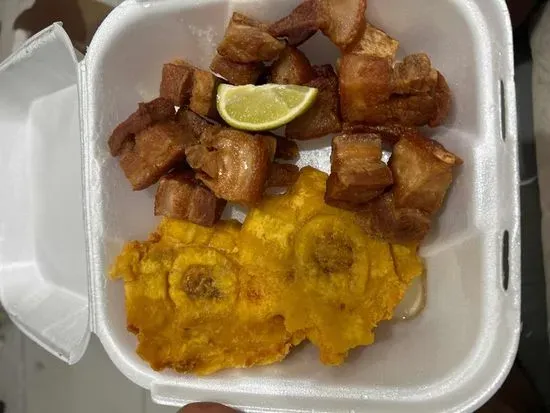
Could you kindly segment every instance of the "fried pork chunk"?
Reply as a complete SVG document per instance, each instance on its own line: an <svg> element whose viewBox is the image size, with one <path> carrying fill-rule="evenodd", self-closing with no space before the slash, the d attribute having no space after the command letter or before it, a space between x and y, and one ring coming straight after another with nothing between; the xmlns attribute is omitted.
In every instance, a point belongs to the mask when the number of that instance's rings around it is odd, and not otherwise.
<svg viewBox="0 0 550 413"><path fill-rule="evenodd" d="M366 203L382 194L386 188L393 183L392 174L387 165L381 159L382 155L381 138L375 134L363 134L361 135L341 135L334 138L332 143L331 172L327 182L327 187L325 195L325 203L339 207L345 206L349 209L359 209Z"/></svg>
<svg viewBox="0 0 550 413"><path fill-rule="evenodd" d="M317 99L310 109L286 126L285 135L288 139L299 140L306 140L318 138L331 133L340 132L342 127L339 112L338 79L331 65L324 65L326 66L314 67L315 78L306 84L307 86L317 88L318 92Z"/></svg>
<svg viewBox="0 0 550 413"><path fill-rule="evenodd" d="M194 176L194 171L187 170L187 171L174 172L161 178L159 184L156 194L155 201L155 215L160 216L164 216L175 219L187 220L196 224L208 227L212 227L220 218L226 205L226 201L219 199L207 188L200 183Z"/></svg>
<svg viewBox="0 0 550 413"><path fill-rule="evenodd" d="M404 126L421 126L425 125L436 126L440 124L448 114L450 106L450 92L443 77L433 70L427 56L423 54L409 56L403 63L398 63L394 70L389 59L365 55L347 54L341 59L340 70L340 102L342 110L342 117L346 123L362 123L370 125L383 125L398 124Z"/></svg>
<svg viewBox="0 0 550 413"><path fill-rule="evenodd" d="M269 33L276 37L286 38L289 45L293 46L297 46L305 42L319 30L322 20L321 3L317 0L305 0L298 5L289 15L270 25L268 28Z"/></svg>
<svg viewBox="0 0 550 413"><path fill-rule="evenodd" d="M194 145L186 150L186 161L192 168L211 178L216 178L219 172L219 167L218 163L219 155L217 152L211 150L205 145Z"/></svg>
<svg viewBox="0 0 550 413"><path fill-rule="evenodd" d="M125 144L133 140L134 136L148 127L157 122L172 120L175 115L175 110L173 105L170 100L163 98L159 98L147 103L139 103L137 111L132 114L123 122L116 127L109 139L108 143L111 155L116 156L120 155Z"/></svg>
<svg viewBox="0 0 550 413"><path fill-rule="evenodd" d="M191 147L186 151L187 161L192 168L198 171L197 177L219 198L245 205L254 205L261 199L275 150L276 143L273 138L256 136L228 128L215 128L204 133L201 138L201 143Z"/></svg>
<svg viewBox="0 0 550 413"><path fill-rule="evenodd" d="M187 105L191 96L191 92L193 84L193 77L195 69L193 66L182 60L177 60L163 65L161 82L160 87L160 96L170 100L174 106L182 106Z"/></svg>
<svg viewBox="0 0 550 413"><path fill-rule="evenodd" d="M435 99L433 95L428 93L413 95L393 96L387 103L384 108L384 124L396 123L408 126L415 126L419 127L428 124L436 114L437 108Z"/></svg>
<svg viewBox="0 0 550 413"><path fill-rule="evenodd" d="M203 132L207 131L208 129L218 127L207 120L190 110L184 108L180 108L176 115L176 121L183 127L187 129L192 133L198 143Z"/></svg>
<svg viewBox="0 0 550 413"><path fill-rule="evenodd" d="M399 42L391 37L382 30L373 25L368 22L366 22L357 39L345 52L353 54L367 55L394 60L399 46Z"/></svg>
<svg viewBox="0 0 550 413"><path fill-rule="evenodd" d="M398 62L394 65L392 77L392 93L403 95L409 94L432 93L434 92L438 79L438 72L432 68L431 62L428 56L424 53L420 53L407 56L402 62Z"/></svg>
<svg viewBox="0 0 550 413"><path fill-rule="evenodd" d="M276 143L276 149L274 159L287 160L294 160L298 157L299 153L299 148L296 142L274 134L270 134L268 135L275 139Z"/></svg>
<svg viewBox="0 0 550 413"><path fill-rule="evenodd" d="M189 104L189 108L194 112L205 117L216 118L219 116L217 111L216 102L217 88L220 82L218 78L211 73L203 70L195 69L193 77L193 84L191 92L191 96Z"/></svg>
<svg viewBox="0 0 550 413"><path fill-rule="evenodd" d="M405 136L394 147L390 165L395 180L394 191L395 204L398 208L403 207L414 208L431 215L435 213L440 209L453 178L452 173L454 167L461 164L462 160L448 151L440 144L419 134Z"/></svg>
<svg viewBox="0 0 550 413"><path fill-rule="evenodd" d="M417 134L417 128L404 126L395 124L385 125L377 125L377 126L362 124L343 124L343 132L347 134L375 134L379 135L382 141L392 146L396 144L403 136L410 134Z"/></svg>
<svg viewBox="0 0 550 413"><path fill-rule="evenodd" d="M334 44L343 49L354 43L360 33L361 29L365 24L365 16L367 0L319 0L322 5L324 13L324 20L321 29L325 35L329 37Z"/></svg>
<svg viewBox="0 0 550 413"><path fill-rule="evenodd" d="M299 168L295 165L291 164L287 164L273 163L270 168L270 170L266 184L266 188L283 187L287 187L293 185L297 180L299 176L300 172Z"/></svg>
<svg viewBox="0 0 550 413"><path fill-rule="evenodd" d="M276 37L286 37L290 45L300 45L320 29L334 44L343 49L353 44L359 35L365 23L366 0L307 0L302 3L284 18L272 24L269 28L269 32Z"/></svg>
<svg viewBox="0 0 550 413"><path fill-rule="evenodd" d="M210 66L210 68L213 72L218 74L230 83L234 85L238 85L255 84L265 68L264 64L261 62L247 63L240 63L234 62L227 58L218 54L216 54Z"/></svg>
<svg viewBox="0 0 550 413"><path fill-rule="evenodd" d="M429 121L429 126L436 127L442 124L450 113L452 101L452 97L450 89L444 76L438 71L437 83L435 89L435 95L436 113L434 117Z"/></svg>
<svg viewBox="0 0 550 413"><path fill-rule="evenodd" d="M155 124L139 133L135 137L135 141L126 144L120 157L120 165L134 190L142 190L152 185L172 169L185 158L185 149L197 143L191 132L174 121Z"/></svg>
<svg viewBox="0 0 550 413"><path fill-rule="evenodd" d="M358 225L368 234L373 237L392 244L398 244L405 245L410 243L422 241L431 229L431 220L429 215L417 209L407 207L401 208L397 207L394 200L394 193L390 191L366 204L364 209L356 214L356 220Z"/></svg>
<svg viewBox="0 0 550 413"><path fill-rule="evenodd" d="M224 38L218 47L218 53L231 61L238 63L249 63L276 60L285 47L285 42L277 39L267 32L267 26L260 22L235 12L226 30Z"/></svg>
<svg viewBox="0 0 550 413"><path fill-rule="evenodd" d="M278 145L276 136L271 134L266 134L264 135L255 135L254 138L261 141L264 146L266 147L268 155L269 162L273 162L277 153L277 145Z"/></svg>
<svg viewBox="0 0 550 413"><path fill-rule="evenodd" d="M215 98L220 79L211 73L197 68L182 60L177 60L170 63L164 64L160 89L160 96L171 101L173 105L182 107L187 106L197 114L213 118L217 118L217 112Z"/></svg>
<svg viewBox="0 0 550 413"><path fill-rule="evenodd" d="M282 84L288 84L303 85L311 81L315 76L312 66L306 56L299 50L293 47L288 46L277 61L271 66L270 75L270 79L271 83Z"/></svg>
<svg viewBox="0 0 550 413"><path fill-rule="evenodd" d="M343 119L347 122L354 123L363 122L369 124L383 124L386 120L378 113L391 96L391 76L392 72L390 63L387 58L348 54L341 59L339 72L340 92L340 105Z"/></svg>

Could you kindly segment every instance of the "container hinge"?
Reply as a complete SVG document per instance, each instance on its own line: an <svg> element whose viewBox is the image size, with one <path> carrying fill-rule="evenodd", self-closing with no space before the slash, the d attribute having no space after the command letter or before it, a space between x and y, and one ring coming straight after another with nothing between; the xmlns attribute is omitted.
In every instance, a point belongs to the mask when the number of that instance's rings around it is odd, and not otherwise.
<svg viewBox="0 0 550 413"><path fill-rule="evenodd" d="M88 90L86 57L78 63L78 85L79 93L80 125L81 155L83 168L82 175L83 199L84 199L83 208L85 231L85 242L87 254L86 267L86 273L88 281L89 316L90 330L95 333L96 327L93 294L93 290L91 270L90 243L90 202L89 198L90 194L89 188L90 164L90 157L88 156L89 136L88 110L89 106L89 95Z"/></svg>

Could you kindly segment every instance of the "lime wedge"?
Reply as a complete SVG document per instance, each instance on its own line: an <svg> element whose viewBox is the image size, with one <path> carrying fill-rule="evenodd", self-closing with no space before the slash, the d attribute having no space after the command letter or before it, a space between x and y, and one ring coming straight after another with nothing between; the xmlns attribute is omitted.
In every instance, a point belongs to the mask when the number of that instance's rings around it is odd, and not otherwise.
<svg viewBox="0 0 550 413"><path fill-rule="evenodd" d="M308 110L314 102L317 96L317 89L304 86L290 85L269 84L258 86L251 85L237 86L223 84L218 87L217 96L217 109L222 118L231 126L238 129L250 131L261 131L275 129L288 123Z"/></svg>

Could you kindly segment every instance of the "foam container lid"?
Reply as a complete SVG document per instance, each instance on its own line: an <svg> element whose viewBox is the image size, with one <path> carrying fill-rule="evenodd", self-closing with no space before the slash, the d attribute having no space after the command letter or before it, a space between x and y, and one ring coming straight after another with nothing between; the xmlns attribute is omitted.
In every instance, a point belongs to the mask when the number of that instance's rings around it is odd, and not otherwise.
<svg viewBox="0 0 550 413"><path fill-rule="evenodd" d="M179 57L206 69L233 11L241 11L259 19L274 20L290 12L300 0L127 0L112 12L97 31L85 58L80 63L61 24L54 24L32 38L0 66L0 300L13 321L33 340L68 363L76 363L84 353L91 333L97 334L115 365L131 380L150 391L155 402L174 405L203 400L217 401L253 411L285 411L454 412L471 411L483 404L499 387L514 361L520 333L520 248L516 110L511 25L504 0L369 0L368 19L401 41L401 55L425 50L448 80L456 101L447 125L427 132L464 159L443 211L421 252L426 261L428 300L425 310L412 321L380 325L375 345L354 350L346 364L334 369L320 364L313 346L300 346L282 363L266 367L226 371L205 378L153 370L135 354L136 338L126 330L123 284L106 280L108 268L126 240L146 238L158 221L152 214L154 189L133 193L114 159L109 155L106 142L113 128L135 110L137 103L157 96L163 62ZM299 164L329 170L329 138L302 145ZM334 63L339 51L319 34L302 47L314 64ZM229 214L239 217L243 213L232 209Z"/></svg>

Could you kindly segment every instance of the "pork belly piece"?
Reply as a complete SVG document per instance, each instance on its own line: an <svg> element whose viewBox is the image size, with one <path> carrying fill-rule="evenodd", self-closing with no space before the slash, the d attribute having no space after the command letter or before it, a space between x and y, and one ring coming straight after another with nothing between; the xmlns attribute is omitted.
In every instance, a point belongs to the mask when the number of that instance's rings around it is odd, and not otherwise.
<svg viewBox="0 0 550 413"><path fill-rule="evenodd" d="M120 157L120 165L134 190L142 190L156 183L163 175L167 173L185 158L185 149L197 143L191 132L174 121L155 124L137 134L134 142L126 145Z"/></svg>
<svg viewBox="0 0 550 413"><path fill-rule="evenodd" d="M262 141L263 145L266 147L269 161L272 162L276 159L275 158L277 150L277 140L275 135L269 134L265 134L261 135L254 135L254 138Z"/></svg>
<svg viewBox="0 0 550 413"><path fill-rule="evenodd" d="M238 12L233 12L231 22L235 22L234 23L261 29L262 30L267 30L268 26L268 24L263 22L259 20Z"/></svg>
<svg viewBox="0 0 550 413"><path fill-rule="evenodd" d="M287 164L273 163L270 167L269 174L266 183L266 188L281 187L287 187L293 185L297 180L299 176L300 172L298 166L291 164Z"/></svg>
<svg viewBox="0 0 550 413"><path fill-rule="evenodd" d="M310 109L296 119L287 124L285 131L286 138L296 140L306 140L318 138L331 133L335 133L341 131L342 126L340 118L339 107L338 84L338 79L334 71L330 65L314 67L315 78L306 84L307 86L317 88L318 94L316 100Z"/></svg>
<svg viewBox="0 0 550 413"><path fill-rule="evenodd" d="M163 65L163 72L160 90L160 96L168 99L176 106L185 107L189 106L194 112L200 115L216 118L218 116L215 102L217 87L221 80L211 73L197 68L182 60L177 60Z"/></svg>
<svg viewBox="0 0 550 413"><path fill-rule="evenodd" d="M175 115L175 109L170 100L161 97L147 103L139 103L137 111L132 114L123 122L116 127L109 139L108 143L110 150L111 156L119 156L123 148L128 141L132 141L135 135L155 123L164 121L173 120Z"/></svg>
<svg viewBox="0 0 550 413"><path fill-rule="evenodd" d="M217 126L211 126L211 128L204 131L199 140L200 145L194 145L186 150L186 159L189 165L194 169L199 170L211 178L216 178L221 167L220 162L220 154L212 148L219 136L218 132L224 128ZM277 144L276 136L254 135L254 139L261 141L266 150L269 163L275 159Z"/></svg>
<svg viewBox="0 0 550 413"><path fill-rule="evenodd" d="M386 58L362 55L345 54L340 61L339 81L340 91L340 105L344 122L355 123L383 124L387 122L388 112L386 105L391 95L391 78L392 70L390 61Z"/></svg>
<svg viewBox="0 0 550 413"><path fill-rule="evenodd" d="M384 142L392 146L396 144L403 136L418 133L416 128L396 124L382 125L351 124L350 124L347 123L343 125L343 132L347 134L377 134L382 140Z"/></svg>
<svg viewBox="0 0 550 413"><path fill-rule="evenodd" d="M402 62L397 62L394 66L392 77L392 93L404 95L409 94L434 93L438 80L438 72L432 67L430 58L424 53L419 53L406 56Z"/></svg>
<svg viewBox="0 0 550 413"><path fill-rule="evenodd" d="M327 191L325 194L325 203L336 208L352 211L362 211L369 202L383 194L383 190L372 190L354 189L354 187L344 184L335 177L327 179ZM356 198L352 201L343 199L344 198ZM359 201L359 199L363 199L366 201ZM357 184L355 188L360 187Z"/></svg>
<svg viewBox="0 0 550 413"><path fill-rule="evenodd" d="M366 0L305 0L287 16L269 26L269 32L276 37L285 37L290 45L298 45L303 43L320 29L334 44L343 49L354 43L360 34L365 22Z"/></svg>
<svg viewBox="0 0 550 413"><path fill-rule="evenodd" d="M159 183L155 198L155 216L164 216L175 219L187 220L196 224L208 227L212 227L220 218L227 203L225 200L219 199L207 188L196 179L195 180L194 171L184 171L174 172L162 177Z"/></svg>
<svg viewBox="0 0 550 413"><path fill-rule="evenodd" d="M282 84L288 84L303 85L311 81L315 76L312 66L306 56L299 50L293 47L288 46L275 63L271 66L270 73L270 79L271 83Z"/></svg>
<svg viewBox="0 0 550 413"><path fill-rule="evenodd" d="M366 22L359 35L356 41L346 49L346 53L365 55L369 55L381 58L387 58L394 62L399 45L399 42L388 35L387 33L368 22Z"/></svg>
<svg viewBox="0 0 550 413"><path fill-rule="evenodd" d="M193 76L193 81L189 106L190 109L197 114L215 119L219 117L216 106L216 102L217 88L221 80L211 73L200 69L195 69Z"/></svg>
<svg viewBox="0 0 550 413"><path fill-rule="evenodd" d="M398 96L394 94L388 101L378 103L371 105L357 105L354 109L361 108L361 112L355 110L354 114L361 114L354 119L361 119L361 122L368 125L390 125L397 124L406 127L419 127L428 124L434 115L436 110L436 106L434 97L428 94L422 94L420 95Z"/></svg>
<svg viewBox="0 0 550 413"><path fill-rule="evenodd" d="M356 214L357 224L368 234L373 237L389 243L398 244L405 244L413 242L419 242L423 240L431 229L431 220L428 214L416 209L410 208L397 208L394 201L394 194L390 191L366 204L364 209Z"/></svg>
<svg viewBox="0 0 550 413"><path fill-rule="evenodd" d="M193 169L201 171L204 174L211 178L216 178L219 172L220 167L218 166L219 155L216 151L210 150L207 146L201 145L195 145L188 148L185 152L187 162Z"/></svg>
<svg viewBox="0 0 550 413"><path fill-rule="evenodd" d="M322 6L318 0L305 0L298 6L287 16L272 24L268 28L269 33L275 37L279 37L286 38L289 45L293 46L297 46L305 42L319 30L322 24L323 18Z"/></svg>
<svg viewBox="0 0 550 413"><path fill-rule="evenodd" d="M274 134L269 134L276 139L276 149L274 159L287 160L293 160L297 158L299 154L299 148L296 142Z"/></svg>
<svg viewBox="0 0 550 413"><path fill-rule="evenodd" d="M405 126L422 126L428 124L435 115L437 110L436 102L434 96L428 93L399 96L394 94L387 104L387 115L386 120L382 123L387 124L395 123Z"/></svg>
<svg viewBox="0 0 550 413"><path fill-rule="evenodd" d="M244 132L227 128L207 130L201 138L201 144L193 146L186 151L187 161L192 168L198 171L197 177L214 192L217 197L248 206L253 206L259 202L263 193L274 151L268 139L262 139Z"/></svg>
<svg viewBox="0 0 550 413"><path fill-rule="evenodd" d="M435 89L435 98L436 112L434 117L429 121L429 126L436 127L442 124L448 116L450 112L452 103L452 95L450 89L444 76L439 72L437 72L438 76L437 79L437 83Z"/></svg>
<svg viewBox="0 0 550 413"><path fill-rule="evenodd" d="M314 74L314 79L317 78L324 78L331 79L331 80L335 78L337 79L337 74L336 74L333 66L329 64L324 64L326 65L318 65L312 66L312 67Z"/></svg>
<svg viewBox="0 0 550 413"><path fill-rule="evenodd" d="M249 63L276 60L285 47L285 42L277 39L267 32L267 26L257 21L235 12L226 30L224 38L219 45L217 50L219 54L234 62L241 63Z"/></svg>
<svg viewBox="0 0 550 413"><path fill-rule="evenodd" d="M365 26L365 16L367 0L318 0L321 4L321 10L323 10L323 19L321 29L326 36L330 38L332 42L342 49L345 49L356 41L361 33L361 29Z"/></svg>
<svg viewBox="0 0 550 413"><path fill-rule="evenodd" d="M176 121L185 128L189 129L198 142L203 132L210 128L215 128L220 126L211 123L211 122L190 110L185 108L180 108L176 115Z"/></svg>
<svg viewBox="0 0 550 413"><path fill-rule="evenodd" d="M193 82L193 76L195 69L193 66L182 60L177 60L163 65L161 82L160 87L160 96L170 100L174 106L183 106L187 105L191 96L191 90Z"/></svg>
<svg viewBox="0 0 550 413"><path fill-rule="evenodd" d="M339 207L344 203L348 204L347 210L354 206L359 208L364 204L381 195L387 187L393 184L392 174L387 165L381 159L382 155L381 138L375 134L359 134L357 135L341 135L334 138L332 144L331 167L331 173L328 179L325 197L325 203Z"/></svg>
<svg viewBox="0 0 550 413"><path fill-rule="evenodd" d="M255 84L265 68L264 64L261 62L247 63L240 63L234 62L227 58L218 54L216 54L210 66L211 70L225 79L230 83L234 85L238 85Z"/></svg>
<svg viewBox="0 0 550 413"><path fill-rule="evenodd" d="M342 58L340 66L340 100L343 121L350 124L359 123L370 125L387 125L396 124L404 126L422 126L428 124L437 124L443 121L448 111L443 82L440 87L441 92L440 107L439 111L436 89L437 83L433 84L433 75L438 73L430 69L423 71L428 77L416 77L417 70L404 68L397 69L400 74L396 75L388 59L362 55L347 54ZM411 61L425 60L416 55ZM409 68L415 65L410 64ZM447 90L447 100L449 95Z"/></svg>
<svg viewBox="0 0 550 413"><path fill-rule="evenodd" d="M453 179L453 168L462 163L461 159L447 150L441 144L417 134L407 136L399 141L394 147L392 156L389 163L394 177L395 184L393 188L396 208L412 208L420 210L428 214L434 214L441 208L443 201Z"/></svg>

